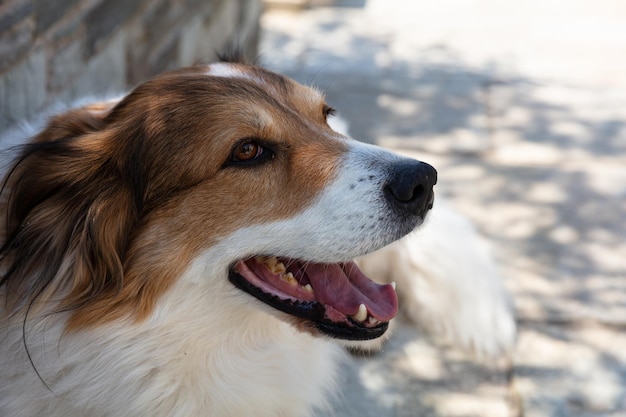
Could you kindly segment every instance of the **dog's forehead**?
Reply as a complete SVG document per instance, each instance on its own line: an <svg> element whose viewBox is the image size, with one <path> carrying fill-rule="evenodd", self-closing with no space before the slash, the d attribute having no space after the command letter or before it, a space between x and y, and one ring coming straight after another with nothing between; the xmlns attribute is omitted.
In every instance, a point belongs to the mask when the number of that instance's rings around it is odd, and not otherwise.
<svg viewBox="0 0 626 417"><path fill-rule="evenodd" d="M302 85L289 78L259 67L249 66L239 64L219 62L209 65L205 75L227 78L243 79L254 83L268 91L272 95L285 98L295 99L310 107L317 107L325 102L324 94L320 91L314 88Z"/></svg>

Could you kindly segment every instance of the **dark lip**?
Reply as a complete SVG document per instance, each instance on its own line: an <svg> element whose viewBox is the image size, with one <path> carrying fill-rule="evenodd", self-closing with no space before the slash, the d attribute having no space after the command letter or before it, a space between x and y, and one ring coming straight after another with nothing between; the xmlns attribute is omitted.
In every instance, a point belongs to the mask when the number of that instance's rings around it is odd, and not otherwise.
<svg viewBox="0 0 626 417"><path fill-rule="evenodd" d="M291 301L283 300L271 294L266 293L250 283L242 276L230 268L229 271L229 281L238 288L270 306L285 313L310 322L320 332L332 338L357 341L362 340L369 340L377 338L381 336L387 331L389 323L383 322L373 327L366 327L348 318L346 322L335 322L325 318L325 309L320 303L313 301Z"/></svg>
<svg viewBox="0 0 626 417"><path fill-rule="evenodd" d="M315 321L314 324L319 331L331 337L339 339L355 341L361 341L375 339L382 336L387 331L389 323L387 322L383 322L376 326L371 328L365 327L355 324L355 327L343 326L338 323L332 322L326 320L324 321Z"/></svg>

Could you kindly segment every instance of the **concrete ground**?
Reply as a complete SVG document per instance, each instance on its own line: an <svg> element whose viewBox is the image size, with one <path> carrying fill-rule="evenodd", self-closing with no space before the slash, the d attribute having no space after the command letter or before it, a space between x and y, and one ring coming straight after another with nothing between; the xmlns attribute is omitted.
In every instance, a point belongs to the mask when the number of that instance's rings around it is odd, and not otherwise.
<svg viewBox="0 0 626 417"><path fill-rule="evenodd" d="M342 0L333 5L288 11L273 9L264 14L260 62L269 67L327 91L329 101L350 124L352 137L414 154L436 166L441 176L437 191L474 222L491 243L495 257L515 301L520 330L516 349L510 361L480 361L451 348L436 346L408 324L402 324L382 355L350 358L333 416L470 416L493 417L626 416L626 4L621 0Z"/></svg>

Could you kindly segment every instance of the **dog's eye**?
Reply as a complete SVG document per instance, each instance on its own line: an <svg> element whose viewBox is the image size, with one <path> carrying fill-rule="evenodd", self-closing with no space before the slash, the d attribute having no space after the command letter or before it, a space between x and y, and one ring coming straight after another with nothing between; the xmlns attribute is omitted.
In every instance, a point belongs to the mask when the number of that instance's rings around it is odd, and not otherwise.
<svg viewBox="0 0 626 417"><path fill-rule="evenodd" d="M232 160L236 162L245 162L254 160L260 157L265 151L263 147L257 143L252 141L239 143L234 149L232 155Z"/></svg>
<svg viewBox="0 0 626 417"><path fill-rule="evenodd" d="M274 159L278 151L285 151L289 146L282 145L274 141L256 138L257 137L249 137L240 140L239 142L235 143L228 159L223 166L224 168L233 167L254 167L269 162Z"/></svg>

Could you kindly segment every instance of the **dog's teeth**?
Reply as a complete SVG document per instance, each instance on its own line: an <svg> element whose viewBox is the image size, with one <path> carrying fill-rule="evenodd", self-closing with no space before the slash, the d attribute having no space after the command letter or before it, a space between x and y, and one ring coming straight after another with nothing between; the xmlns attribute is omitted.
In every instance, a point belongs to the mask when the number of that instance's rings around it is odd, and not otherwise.
<svg viewBox="0 0 626 417"><path fill-rule="evenodd" d="M297 281L294 276L291 272L287 272L289 273L283 274L281 275L281 279L293 285L297 285L298 282Z"/></svg>
<svg viewBox="0 0 626 417"><path fill-rule="evenodd" d="M390 283L390 284L395 291L396 289L396 282L394 281Z"/></svg>
<svg viewBox="0 0 626 417"><path fill-rule="evenodd" d="M277 258L274 256L270 257L268 257L264 263L271 269L275 267L278 262Z"/></svg>
<svg viewBox="0 0 626 417"><path fill-rule="evenodd" d="M272 272L276 274L281 274L286 272L286 268L284 264L282 262L278 262L272 269L271 267Z"/></svg>
<svg viewBox="0 0 626 417"><path fill-rule="evenodd" d="M275 274L279 274L284 273L286 269L285 265L281 262L279 262L276 256L266 257L262 256L258 256L254 258L257 262L262 263L266 266L268 270Z"/></svg>
<svg viewBox="0 0 626 417"><path fill-rule="evenodd" d="M368 319L368 323L371 325L377 325L381 322L375 318L371 316Z"/></svg>
<svg viewBox="0 0 626 417"><path fill-rule="evenodd" d="M367 309L365 305L360 303L359 307L358 312L354 315L352 317L355 321L362 322L364 322L367 318Z"/></svg>
<svg viewBox="0 0 626 417"><path fill-rule="evenodd" d="M303 289L308 292L312 293L314 292L312 286L309 284L305 284L307 285L303 286Z"/></svg>

